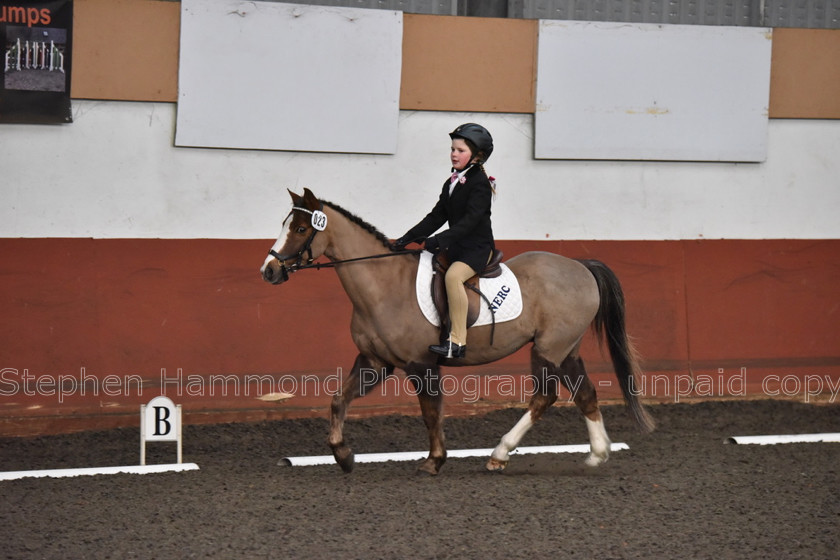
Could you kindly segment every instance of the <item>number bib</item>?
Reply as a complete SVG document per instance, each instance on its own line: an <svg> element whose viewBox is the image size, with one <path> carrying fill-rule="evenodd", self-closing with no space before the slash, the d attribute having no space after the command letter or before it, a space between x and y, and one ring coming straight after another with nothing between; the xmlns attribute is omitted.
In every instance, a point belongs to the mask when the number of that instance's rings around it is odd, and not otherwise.
<svg viewBox="0 0 840 560"><path fill-rule="evenodd" d="M325 231L327 224L327 215L319 210L312 211L311 224L314 229L318 231Z"/></svg>

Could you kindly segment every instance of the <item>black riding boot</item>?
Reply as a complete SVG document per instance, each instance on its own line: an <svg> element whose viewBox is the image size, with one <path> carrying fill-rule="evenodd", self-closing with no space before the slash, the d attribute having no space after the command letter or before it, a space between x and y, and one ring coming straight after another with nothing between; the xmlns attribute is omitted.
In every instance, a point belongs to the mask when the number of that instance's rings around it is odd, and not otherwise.
<svg viewBox="0 0 840 560"><path fill-rule="evenodd" d="M434 353L442 356L446 358L465 358L466 345L461 345L451 342L453 341L448 341L444 344L440 345L433 345L429 346L429 350Z"/></svg>

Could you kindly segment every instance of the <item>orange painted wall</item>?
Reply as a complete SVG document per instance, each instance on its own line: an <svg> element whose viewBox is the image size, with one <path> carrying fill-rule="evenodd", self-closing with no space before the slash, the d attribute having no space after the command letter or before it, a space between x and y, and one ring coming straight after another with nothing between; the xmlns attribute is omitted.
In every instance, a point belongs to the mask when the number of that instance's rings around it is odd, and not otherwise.
<svg viewBox="0 0 840 560"><path fill-rule="evenodd" d="M534 20L432 16L404 14L403 59L400 108L406 110L425 110L532 113L535 105L537 38L538 21Z"/></svg>
<svg viewBox="0 0 840 560"><path fill-rule="evenodd" d="M840 30L802 29L774 29L772 52L770 116L774 118L840 118Z"/></svg>
<svg viewBox="0 0 840 560"><path fill-rule="evenodd" d="M405 14L400 108L407 110L467 111L534 113L538 21ZM74 5L74 62L71 94L73 98L176 102L180 22L180 2L152 0L75 0ZM840 30L796 29L774 29L769 117L774 118L840 118L840 68L836 62L840 53ZM451 37L458 37L459 44L482 45L481 54L453 72ZM453 79L458 79L458 87L452 87Z"/></svg>
<svg viewBox="0 0 840 560"><path fill-rule="evenodd" d="M312 375L327 384L349 369L356 354L349 335L350 304L331 270L299 272L284 286L263 284L257 271L270 240L194 240L2 239L0 273L0 369L0 434L22 434L135 424L139 404L163 392L184 404L189 422L326 415L327 385L279 405L261 402L256 397L278 387L243 384L246 375L268 374L288 382ZM828 381L840 385L840 240L710 240L706 241L636 241L500 242L508 257L527 250L548 250L574 257L599 258L613 267L623 283L628 303L628 328L645 360L648 399L674 401L677 378L686 384L689 375L731 378L745 374L744 395L715 390L714 397L757 396L779 390L779 384L791 375L790 390L808 376L828 376ZM418 412L411 393L393 391L356 401L354 413ZM488 367L446 370L454 376L525 375L529 370L527 349ZM604 398L619 397L610 368L591 339L583 348L588 367ZM491 393L476 402L463 403L464 395L454 395L448 402L451 413L519 403L523 396ZM100 382L106 377L128 381L128 387L104 389ZM61 377L65 386L61 400L55 383ZM204 379L203 384L186 385L190 379ZM85 378L84 388L72 384ZM775 375L779 383L765 383Z"/></svg>
<svg viewBox="0 0 840 560"><path fill-rule="evenodd" d="M180 27L180 2L145 0L74 0L73 55L74 59L71 92L73 98L173 102L177 101L178 64Z"/></svg>

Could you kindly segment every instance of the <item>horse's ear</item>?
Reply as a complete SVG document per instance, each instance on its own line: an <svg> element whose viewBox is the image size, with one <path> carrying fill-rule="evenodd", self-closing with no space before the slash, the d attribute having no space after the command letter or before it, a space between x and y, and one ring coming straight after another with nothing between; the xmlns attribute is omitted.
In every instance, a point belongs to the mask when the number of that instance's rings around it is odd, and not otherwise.
<svg viewBox="0 0 840 560"><path fill-rule="evenodd" d="M302 198L301 196L293 192L290 189L286 188L289 193L292 199L293 203L293 205L300 205Z"/></svg>
<svg viewBox="0 0 840 560"><path fill-rule="evenodd" d="M320 203L313 193L308 188L304 188L304 192L303 199L305 207L306 207L312 210L320 208Z"/></svg>

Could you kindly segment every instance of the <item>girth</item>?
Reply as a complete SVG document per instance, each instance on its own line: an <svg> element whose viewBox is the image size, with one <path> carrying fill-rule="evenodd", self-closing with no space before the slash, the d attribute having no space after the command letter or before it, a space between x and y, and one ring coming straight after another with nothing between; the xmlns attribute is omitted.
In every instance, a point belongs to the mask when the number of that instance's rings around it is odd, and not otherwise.
<svg viewBox="0 0 840 560"><path fill-rule="evenodd" d="M490 303L484 295L479 291L479 278L495 278L503 274L500 265L504 256L501 250L495 249L485 268L464 283L468 301L467 327L472 326L478 318L483 300L485 305L490 307ZM444 251L433 258L433 268L435 272L432 276L431 287L432 299L440 319L442 341L448 337L450 329L449 308L445 285L445 275L450 263ZM495 320L491 334L491 344L492 346Z"/></svg>

